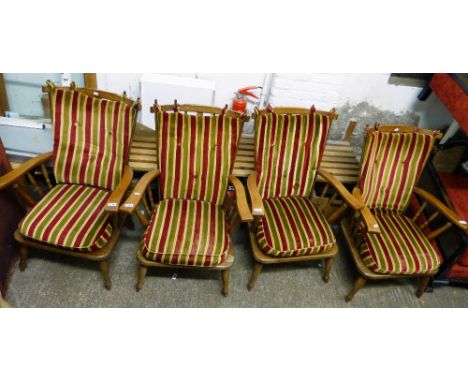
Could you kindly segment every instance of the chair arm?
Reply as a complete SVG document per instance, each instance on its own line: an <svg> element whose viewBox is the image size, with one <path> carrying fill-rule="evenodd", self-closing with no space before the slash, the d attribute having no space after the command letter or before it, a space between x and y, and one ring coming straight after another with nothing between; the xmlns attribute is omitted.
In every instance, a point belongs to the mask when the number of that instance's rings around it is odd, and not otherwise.
<svg viewBox="0 0 468 382"><path fill-rule="evenodd" d="M363 202L355 198L344 186L336 177L324 170L319 168L317 171L318 174L325 179L328 183L332 185L345 202L347 204L355 210L359 210L366 206Z"/></svg>
<svg viewBox="0 0 468 382"><path fill-rule="evenodd" d="M257 184L257 172L252 172L248 177L247 186L252 206L252 216L264 216L264 209L262 199L259 192Z"/></svg>
<svg viewBox="0 0 468 382"><path fill-rule="evenodd" d="M236 204L241 220L245 222L253 221L253 217L251 213L248 205L244 187L240 180L236 177L231 175L229 178L229 183L234 186L236 194Z"/></svg>
<svg viewBox="0 0 468 382"><path fill-rule="evenodd" d="M426 191L417 187L414 188L414 193L422 198L429 203L438 211L447 218L450 222L454 224L461 229L465 230L468 229L468 225L466 221L462 220L456 213L440 201L432 195Z"/></svg>
<svg viewBox="0 0 468 382"><path fill-rule="evenodd" d="M120 211L128 214L132 214L137 207L141 200L147 188L154 179L160 175L160 170L155 169L148 172L143 176L141 178L137 183L134 189L131 194L119 208Z"/></svg>
<svg viewBox="0 0 468 382"><path fill-rule="evenodd" d="M37 156L27 161L15 169L7 173L0 177L0 190L10 186L15 183L21 178L36 167L46 162L51 158L53 154L52 152L48 152Z"/></svg>
<svg viewBox="0 0 468 382"><path fill-rule="evenodd" d="M133 170L129 166L125 166L121 180L117 186L112 192L108 199L107 204L105 208L105 211L113 213L117 213L123 197L124 197L126 192L128 188L131 184L133 177Z"/></svg>
<svg viewBox="0 0 468 382"><path fill-rule="evenodd" d="M377 222L377 221L362 199L361 192L359 188L355 187L353 190L353 195L359 202L363 204L363 207L358 210L360 213L366 226L367 230L368 233L377 234L381 233L380 232L380 228Z"/></svg>

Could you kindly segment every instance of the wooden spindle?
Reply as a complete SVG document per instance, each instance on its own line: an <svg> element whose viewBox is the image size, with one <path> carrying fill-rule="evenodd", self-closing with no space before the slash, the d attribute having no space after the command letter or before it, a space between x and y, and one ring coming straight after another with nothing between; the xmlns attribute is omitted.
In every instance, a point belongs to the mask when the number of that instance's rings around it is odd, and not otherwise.
<svg viewBox="0 0 468 382"><path fill-rule="evenodd" d="M337 198L338 194L336 192L330 197L322 210L322 212L327 213L325 212L329 210L328 209L332 204L335 200Z"/></svg>
<svg viewBox="0 0 468 382"><path fill-rule="evenodd" d="M143 206L148 216L151 216L151 209L150 211L149 206L146 197L147 192L145 191L141 198Z"/></svg>
<svg viewBox="0 0 468 382"><path fill-rule="evenodd" d="M439 214L439 211L437 211L433 213L424 223L420 225L421 230L428 226Z"/></svg>
<svg viewBox="0 0 468 382"><path fill-rule="evenodd" d="M41 198L45 196L45 194L40 187L31 173L28 172L27 175L28 179L33 187L33 189Z"/></svg>
<svg viewBox="0 0 468 382"><path fill-rule="evenodd" d="M147 192L149 199L152 212L155 208L155 204L153 194L151 187L150 186L147 190Z"/></svg>
<svg viewBox="0 0 468 382"><path fill-rule="evenodd" d="M427 205L427 203L428 202L424 201L419 209L416 213L411 219L413 222L417 222L416 221L419 217Z"/></svg>
<svg viewBox="0 0 468 382"><path fill-rule="evenodd" d="M328 223L332 223L340 217L348 207L349 206L345 203L343 203L343 205L338 208L337 208L332 212L326 216Z"/></svg>
<svg viewBox="0 0 468 382"><path fill-rule="evenodd" d="M446 224L431 232L427 235L426 236L428 240L432 240L436 238L452 227L452 223L451 222L447 222Z"/></svg>
<svg viewBox="0 0 468 382"><path fill-rule="evenodd" d="M148 225L148 221L139 208L139 206L136 207L135 212L141 224L146 227Z"/></svg>
<svg viewBox="0 0 468 382"><path fill-rule="evenodd" d="M327 193L329 188L329 184L327 183L325 184L320 196L322 198L324 198L326 194Z"/></svg>
<svg viewBox="0 0 468 382"><path fill-rule="evenodd" d="M49 190L51 190L53 186L52 185L48 172L44 164L45 163L41 163L41 171L44 177Z"/></svg>

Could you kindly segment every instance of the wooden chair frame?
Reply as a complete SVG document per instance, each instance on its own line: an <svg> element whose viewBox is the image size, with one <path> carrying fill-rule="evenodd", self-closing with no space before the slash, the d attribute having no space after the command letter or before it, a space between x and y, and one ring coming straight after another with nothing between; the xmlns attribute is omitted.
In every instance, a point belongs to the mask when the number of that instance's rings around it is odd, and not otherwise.
<svg viewBox="0 0 468 382"><path fill-rule="evenodd" d="M112 216L111 221L113 230L111 237L105 246L92 252L81 252L52 246L25 238L17 228L14 237L20 246L20 270L24 271L27 266L28 249L31 248L85 259L98 262L104 281L105 289L111 290L111 282L109 274L109 265L108 258L120 234L120 230L124 220L125 215L119 214L119 207L133 179L133 171L128 165L128 158L127 156L120 182L109 196L105 210ZM25 191L26 178L30 183L32 190L42 198L49 191L53 188L52 181L46 166L54 154L49 152L40 155L27 161L20 166L0 178L0 189L12 186L29 207L33 207L36 203L33 197ZM139 111L141 107L140 100L134 101L124 95L120 96L109 92L85 88L77 88L74 82L70 87L56 87L62 89L70 89L88 95L113 101L122 101ZM43 176L47 190L43 190L35 178L36 172ZM43 86L43 91L50 94L55 85L48 80L47 85ZM137 113L136 112L132 125L131 137L135 128Z"/></svg>
<svg viewBox="0 0 468 382"><path fill-rule="evenodd" d="M151 183L159 177L160 173L160 169L155 169L148 172L139 180L130 196L126 200L120 208L120 211L130 215L135 213L141 224L145 227L147 226L152 213L157 205L154 200ZM211 267L199 267L179 265L164 264L149 260L144 257L138 248L136 256L139 263L138 278L136 289L139 292L143 286L148 267L159 268L182 268L191 269L195 268L221 272L223 285L222 294L227 297L229 290L230 269L234 261L233 249L231 244L225 260L221 264ZM223 207L225 213L227 226L227 233L230 234L241 222L248 222L253 220L247 201L244 188L240 180L232 174L229 178L229 184L234 188L236 196L235 202L226 197ZM174 105L165 105L159 106L156 100L154 104L151 108L151 112L155 113L156 125L156 134L159 128L158 123L158 113L165 111L169 111L189 113L214 115L224 113L229 116L241 118L242 126L244 121L248 120L248 116L227 109L227 104L224 109L220 108L197 105L179 105L176 100ZM238 135L240 140L241 134Z"/></svg>
<svg viewBox="0 0 468 382"><path fill-rule="evenodd" d="M264 265L323 260L325 261L324 273L322 277L325 283L329 281L333 263L334 257L339 251L337 243L329 250L319 254L302 256L284 257L275 257L264 254L258 245L256 238L256 233L257 227L264 215L264 210L262 198L259 192L257 182L257 171L250 173L247 184L254 221L249 224L249 234L254 262L252 274L248 286L248 291L253 288L260 273ZM364 226L370 231L375 232L379 232L378 226L365 205L357 200L353 196L337 178L323 169L318 168L316 173L327 181L318 200L326 202L319 209L324 213L327 221L330 225L342 216L350 205L354 210L358 211ZM269 112L273 112L283 114L295 114L306 115L310 113L312 109L291 107L279 107L275 108L269 107L266 109L260 110L256 108L253 114L254 119ZM318 113L327 115L333 120L339 118L334 109L328 112L324 111L315 111ZM326 197L329 190L329 184L335 191L330 197ZM317 196L312 194L308 197L312 199ZM341 197L341 203L339 203L338 197Z"/></svg>
<svg viewBox="0 0 468 382"><path fill-rule="evenodd" d="M356 225L351 229L352 225L350 220L353 217L341 220L341 228L351 253L353 260L360 275L356 280L352 288L345 298L345 302L350 302L358 291L365 286L367 280L380 280L410 278L420 278L420 283L416 294L418 298L421 298L431 279L437 272L437 270L426 274L410 275L396 275L376 273L369 269L365 266L359 253L359 248L367 231ZM421 230L426 227L440 214L448 221L445 224L425 235L429 241L434 240L453 226L463 229L468 229L467 223L463 221L449 208L428 192L414 186L413 192L416 196L422 199L423 203L417 211L411 218L415 223L421 215L427 206L431 205L436 211L420 225ZM417 128L413 126L405 125L386 125L377 127L379 131L390 132L395 132L395 130L405 133L418 131L424 134L435 135L437 140L442 136L431 130ZM357 186L353 191L353 195L360 203L364 204L361 194L361 190ZM373 213L368 210L371 215Z"/></svg>

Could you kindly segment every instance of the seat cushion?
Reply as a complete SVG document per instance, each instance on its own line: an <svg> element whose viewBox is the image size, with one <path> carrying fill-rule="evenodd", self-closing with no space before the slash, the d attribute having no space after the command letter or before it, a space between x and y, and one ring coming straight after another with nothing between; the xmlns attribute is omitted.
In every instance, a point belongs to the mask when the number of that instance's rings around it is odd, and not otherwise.
<svg viewBox="0 0 468 382"><path fill-rule="evenodd" d="M223 262L227 254L229 246L229 238L226 231L224 210L215 204L192 200L170 199L165 199L158 204L152 217L144 236L141 248L143 256L152 261L167 264L206 267L215 266Z"/></svg>
<svg viewBox="0 0 468 382"><path fill-rule="evenodd" d="M408 275L425 274L437 270L440 264L439 257L421 230L412 220L405 216L399 214L389 213L376 213L374 214L380 227L381 233L375 235L367 234L361 246L360 251L364 264L371 270L377 273L385 274Z"/></svg>
<svg viewBox="0 0 468 382"><path fill-rule="evenodd" d="M258 227L256 237L260 248L265 254L276 257L299 256L318 254L328 251L335 245L336 241L330 226L323 215L313 204L308 198L295 196L289 197L268 199L263 201L264 209L264 214Z"/></svg>
<svg viewBox="0 0 468 382"><path fill-rule="evenodd" d="M110 192L89 186L66 184L59 184L46 194L44 198L29 211L20 224L19 230L22 235L30 239L50 245L62 248L88 252L104 247L112 235L112 227L109 221L108 213L104 209Z"/></svg>

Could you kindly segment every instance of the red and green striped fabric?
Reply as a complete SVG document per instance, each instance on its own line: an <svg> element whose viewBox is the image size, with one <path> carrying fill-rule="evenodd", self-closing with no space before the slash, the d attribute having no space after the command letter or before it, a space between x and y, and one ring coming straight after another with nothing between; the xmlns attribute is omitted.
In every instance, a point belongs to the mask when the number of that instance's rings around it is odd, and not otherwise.
<svg viewBox="0 0 468 382"><path fill-rule="evenodd" d="M264 215L258 225L256 238L260 248L265 254L276 257L301 256L319 254L329 250L335 245L336 240L328 223L323 215L313 204L308 198L298 196L267 199L263 201L264 209Z"/></svg>
<svg viewBox="0 0 468 382"><path fill-rule="evenodd" d="M381 234L367 234L360 249L360 254L365 265L374 272L383 274L408 275L426 274L437 270L440 264L440 260L437 254L429 242L420 229L412 220L405 216L397 213L378 212L374 214L381 230Z"/></svg>
<svg viewBox="0 0 468 382"><path fill-rule="evenodd" d="M218 204L222 204L227 190L228 178L231 173L241 131L241 118L233 118L222 115L210 116L197 116L178 112L172 113L164 112L159 114L158 127L158 153L161 172L160 179L160 185L163 199L190 199Z"/></svg>
<svg viewBox="0 0 468 382"><path fill-rule="evenodd" d="M88 252L96 250L105 246L112 235L112 227L110 223L108 213L104 210L110 191L88 186L69 184L59 184L50 191L29 211L20 224L19 230L22 235L30 239L50 245L62 248Z"/></svg>
<svg viewBox="0 0 468 382"><path fill-rule="evenodd" d="M418 181L427 160L434 144L434 136L420 132L405 133L370 130L367 134L362 159L359 184L364 202L370 209L378 211L388 211L402 213L406 210L413 189Z"/></svg>
<svg viewBox="0 0 468 382"><path fill-rule="evenodd" d="M113 190L120 181L128 151L135 117L136 109L126 103L101 99L72 90L55 88L50 91L54 136L54 173L57 183L64 183L88 185L109 190Z"/></svg>
<svg viewBox="0 0 468 382"><path fill-rule="evenodd" d="M229 238L226 232L225 217L222 207L214 204L192 200L166 199L158 204L146 231L141 248L143 256L150 260L165 264L182 265L204 267L210 267L215 266L223 262L228 252L229 244Z"/></svg>
<svg viewBox="0 0 468 382"><path fill-rule="evenodd" d="M295 195L302 196L310 196L315 179L316 172L321 160L330 126L330 118L326 115L314 112L307 115L300 115L278 114L272 112L259 116L256 120L255 127L256 165L258 176L257 182L260 195L265 199L276 197L291 196Z"/></svg>

